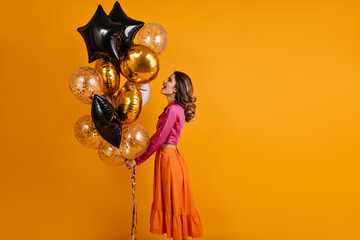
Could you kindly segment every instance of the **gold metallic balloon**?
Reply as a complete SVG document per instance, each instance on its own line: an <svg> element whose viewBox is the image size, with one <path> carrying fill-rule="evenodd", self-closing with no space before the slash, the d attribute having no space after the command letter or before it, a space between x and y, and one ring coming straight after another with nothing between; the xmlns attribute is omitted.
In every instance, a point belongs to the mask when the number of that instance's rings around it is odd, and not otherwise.
<svg viewBox="0 0 360 240"><path fill-rule="evenodd" d="M137 120L140 114L142 107L142 94L140 88L135 84L130 82L126 82L119 90L119 92L117 98L117 112L121 121L123 124L127 124L132 123Z"/></svg>
<svg viewBox="0 0 360 240"><path fill-rule="evenodd" d="M118 90L120 83L120 73L119 68L112 63L112 61L104 59L105 58L101 58L95 61L95 68L100 74L103 80L103 92L108 94L112 94L116 92Z"/></svg>
<svg viewBox="0 0 360 240"><path fill-rule="evenodd" d="M156 55L152 50L145 46L140 45L136 45L129 48L126 53L122 56L120 64L121 68L121 74L125 77L130 81L137 84L145 84L155 79L158 73L159 69L159 63L158 59Z"/></svg>
<svg viewBox="0 0 360 240"><path fill-rule="evenodd" d="M156 23L147 23L140 29L136 36L135 43L139 45L143 45L148 47L153 51L154 51L157 56L161 54L165 49L167 45L168 41L168 38L166 30L160 25Z"/></svg>
<svg viewBox="0 0 360 240"><path fill-rule="evenodd" d="M72 74L70 78L69 85L70 89L75 97L81 101L87 104L91 104L95 94L101 95L103 87L103 82L100 73L93 68L85 66L87 67L81 67L75 70Z"/></svg>
<svg viewBox="0 0 360 240"><path fill-rule="evenodd" d="M75 136L79 142L87 147L92 149L96 149L99 147L100 143L102 140L102 138L97 131L90 115L85 115L78 119L76 123L75 122L74 132Z"/></svg>
<svg viewBox="0 0 360 240"><path fill-rule="evenodd" d="M149 137L147 132L145 128L138 124L125 124L127 125L122 125L122 137L120 147L119 147L121 155L126 159L133 159L140 156L140 155L144 153L149 143Z"/></svg>
<svg viewBox="0 0 360 240"><path fill-rule="evenodd" d="M98 155L102 162L110 166L118 166L123 164L124 162L125 164L125 160L120 153L120 150L111 144L104 140L102 140L100 145L98 149Z"/></svg>

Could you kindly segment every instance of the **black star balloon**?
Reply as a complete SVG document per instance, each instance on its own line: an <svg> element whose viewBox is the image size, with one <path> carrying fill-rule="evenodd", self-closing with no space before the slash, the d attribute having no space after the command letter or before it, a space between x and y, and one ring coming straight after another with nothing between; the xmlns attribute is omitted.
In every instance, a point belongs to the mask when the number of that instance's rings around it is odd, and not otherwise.
<svg viewBox="0 0 360 240"><path fill-rule="evenodd" d="M117 114L111 104L100 96L95 94L92 104L91 112L91 116L94 123L95 127L101 136L107 141L115 147L119 148L121 141L122 129L122 125Z"/></svg>
<svg viewBox="0 0 360 240"><path fill-rule="evenodd" d="M83 27L79 27L77 30L83 37L87 47L89 62L90 63L101 57L108 57L113 59L119 61L120 57L119 53L120 53L118 41L127 26L121 23L112 22L103 9L101 5L99 5L95 13L89 22Z"/></svg>
<svg viewBox="0 0 360 240"><path fill-rule="evenodd" d="M109 14L111 21L118 23L120 23L126 26L125 29L120 38L119 45L121 54L125 53L130 46L134 45L133 40L136 34L144 24L144 22L136 20L133 19L128 17L123 10L118 2L116 2L113 7L110 13Z"/></svg>
<svg viewBox="0 0 360 240"><path fill-rule="evenodd" d="M101 5L99 5L91 20L84 26L77 29L84 39L87 47L89 62L90 63L101 57L107 57L112 59L119 63L121 55L127 51L127 49L133 45L133 39L138 31L145 23L130 18L126 15L118 2L116 2L113 7L113 8L108 16L104 11Z"/></svg>

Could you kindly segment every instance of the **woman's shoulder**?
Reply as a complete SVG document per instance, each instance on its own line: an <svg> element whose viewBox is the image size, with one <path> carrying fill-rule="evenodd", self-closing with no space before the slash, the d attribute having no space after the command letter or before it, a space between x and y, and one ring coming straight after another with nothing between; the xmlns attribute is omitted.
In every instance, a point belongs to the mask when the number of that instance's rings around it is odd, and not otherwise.
<svg viewBox="0 0 360 240"><path fill-rule="evenodd" d="M183 113L185 109L183 106L178 103L174 101L175 102L171 102L167 107L168 111L170 111L175 112L179 114L179 113Z"/></svg>
<svg viewBox="0 0 360 240"><path fill-rule="evenodd" d="M174 101L170 103L163 109L166 110L174 110L176 111L180 109L184 109L184 107L178 103Z"/></svg>
<svg viewBox="0 0 360 240"><path fill-rule="evenodd" d="M176 102L174 101L170 103L164 108L164 109L163 113L159 116L159 118L163 115L167 115L171 113L172 114L180 114L184 113L184 107Z"/></svg>

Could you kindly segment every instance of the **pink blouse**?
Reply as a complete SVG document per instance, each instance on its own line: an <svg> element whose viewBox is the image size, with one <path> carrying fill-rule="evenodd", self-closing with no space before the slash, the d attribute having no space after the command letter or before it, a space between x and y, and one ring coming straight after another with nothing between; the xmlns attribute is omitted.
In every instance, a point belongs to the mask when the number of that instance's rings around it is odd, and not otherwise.
<svg viewBox="0 0 360 240"><path fill-rule="evenodd" d="M145 152L140 156L135 159L137 166L146 160L165 143L177 145L181 134L181 131L185 122L185 111L184 107L174 101L165 107L163 112L158 118L158 122L156 126L157 130L156 134L152 141L149 144Z"/></svg>

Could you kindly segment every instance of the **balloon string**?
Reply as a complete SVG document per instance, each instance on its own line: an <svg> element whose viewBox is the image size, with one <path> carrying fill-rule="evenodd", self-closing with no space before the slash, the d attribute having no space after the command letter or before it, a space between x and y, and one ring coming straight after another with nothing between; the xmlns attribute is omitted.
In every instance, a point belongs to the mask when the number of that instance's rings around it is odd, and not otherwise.
<svg viewBox="0 0 360 240"><path fill-rule="evenodd" d="M131 178L132 186L133 204L133 214L132 223L131 236L131 240L136 240L136 234L137 216L136 206L135 195L135 189L136 185L135 178L135 166L132 170L132 174Z"/></svg>

